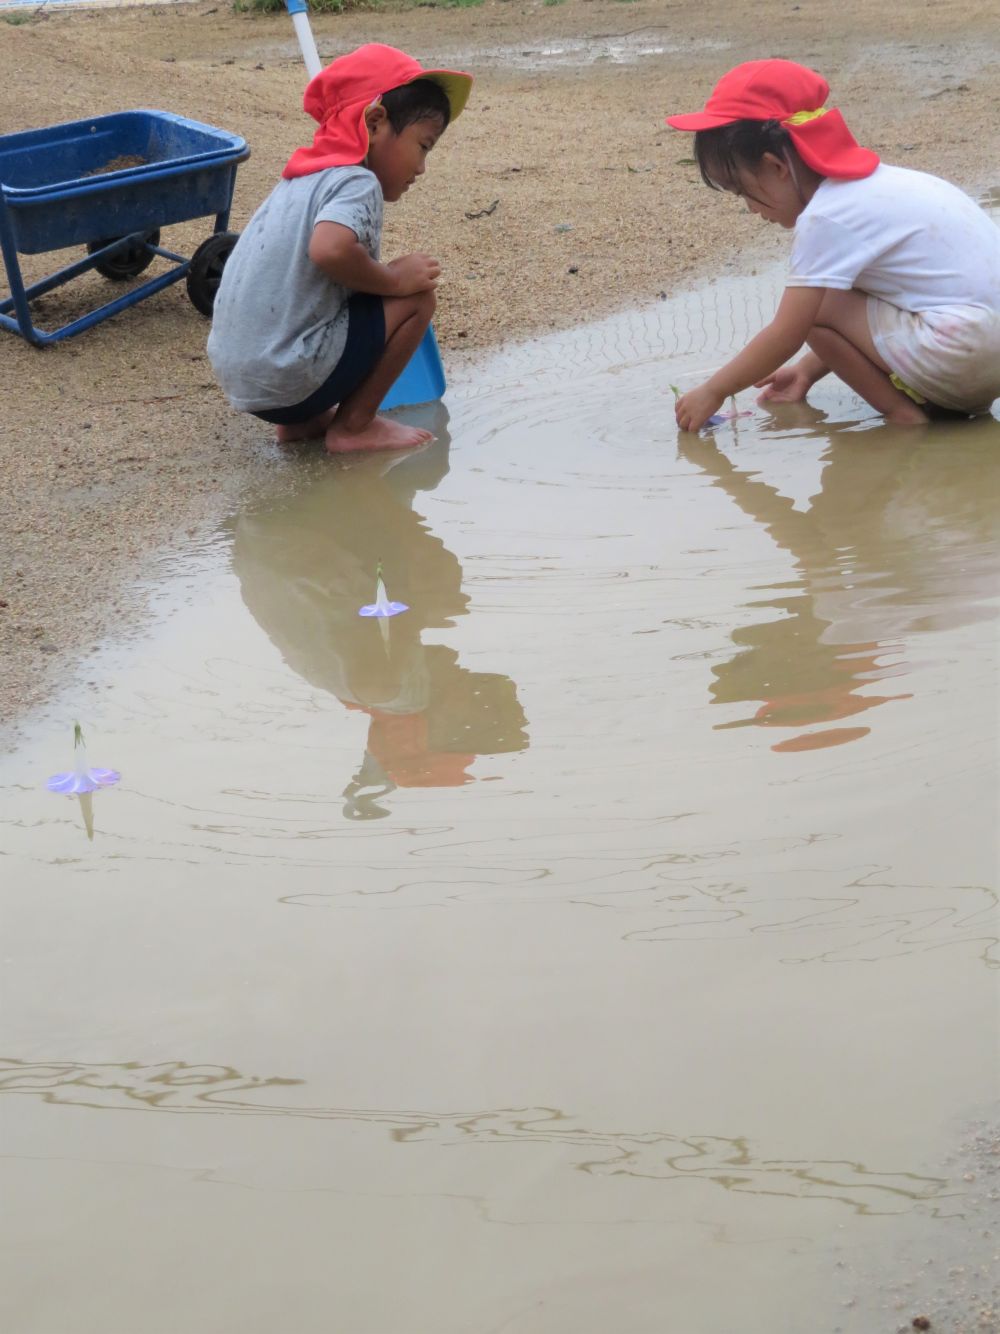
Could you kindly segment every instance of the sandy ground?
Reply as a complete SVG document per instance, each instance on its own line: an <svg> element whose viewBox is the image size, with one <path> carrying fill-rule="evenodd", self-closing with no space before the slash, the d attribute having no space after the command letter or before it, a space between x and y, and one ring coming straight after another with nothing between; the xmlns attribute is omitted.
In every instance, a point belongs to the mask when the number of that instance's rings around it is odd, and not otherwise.
<svg viewBox="0 0 1000 1334"><path fill-rule="evenodd" d="M825 72L857 135L893 161L934 170L977 192L993 184L1000 90L989 76L1000 55L994 6L962 0L920 0L894 10L891 26L868 0L672 3L668 0L567 0L560 4L490 0L477 8L392 8L313 20L320 52L328 58L365 40L387 40L426 61L472 70L478 78L471 106L435 152L426 180L388 215L385 257L419 247L440 255L446 273L435 327L453 370L490 345L599 316L719 272L751 269L784 253L787 240L706 191L689 164L690 140L662 128L663 113L697 107L721 71L742 59L778 54L804 60ZM146 575L159 554L202 535L275 463L268 427L233 415L215 388L203 350L207 328L178 285L75 340L41 352L3 333L2 491L0 585L0 717L15 721L69 672L86 673L86 655L99 638L142 611ZM288 18L235 15L220 3L108 12L39 12L28 24L0 22L1 124L5 132L139 106L171 110L243 134L254 154L239 170L233 224L238 229L272 186L289 151L312 136L300 104L303 75ZM90 275L41 305L43 328L108 285ZM188 252L211 230L205 221L170 230L167 241ZM51 271L60 257L47 254L28 263L33 275ZM468 218L498 201L490 216Z"/></svg>

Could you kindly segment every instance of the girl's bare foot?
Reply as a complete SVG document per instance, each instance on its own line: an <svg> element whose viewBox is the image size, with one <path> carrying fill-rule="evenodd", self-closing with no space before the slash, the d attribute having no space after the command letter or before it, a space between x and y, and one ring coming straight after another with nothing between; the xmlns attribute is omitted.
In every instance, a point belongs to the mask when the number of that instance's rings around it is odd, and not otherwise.
<svg viewBox="0 0 1000 1334"><path fill-rule="evenodd" d="M323 437L336 415L337 408L335 407L305 422L292 425L280 425L276 427L278 443L284 444Z"/></svg>
<svg viewBox="0 0 1000 1334"><path fill-rule="evenodd" d="M930 419L915 402L901 404L903 405L885 414L885 422L894 425L927 425Z"/></svg>
<svg viewBox="0 0 1000 1334"><path fill-rule="evenodd" d="M335 422L328 426L325 435L325 445L328 452L339 453L385 450L401 450L414 448L433 439L432 433L422 429L408 426L400 422L377 416L367 425L358 431L347 430L342 422Z"/></svg>

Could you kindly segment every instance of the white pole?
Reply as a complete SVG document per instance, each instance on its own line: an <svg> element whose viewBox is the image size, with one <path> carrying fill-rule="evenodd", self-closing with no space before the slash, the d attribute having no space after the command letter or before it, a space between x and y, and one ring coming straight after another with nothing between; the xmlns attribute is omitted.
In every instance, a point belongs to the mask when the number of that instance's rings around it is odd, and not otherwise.
<svg viewBox="0 0 1000 1334"><path fill-rule="evenodd" d="M294 0L287 4L291 16L306 69L310 80L321 72L322 66L310 25L307 10L303 3L300 9Z"/></svg>

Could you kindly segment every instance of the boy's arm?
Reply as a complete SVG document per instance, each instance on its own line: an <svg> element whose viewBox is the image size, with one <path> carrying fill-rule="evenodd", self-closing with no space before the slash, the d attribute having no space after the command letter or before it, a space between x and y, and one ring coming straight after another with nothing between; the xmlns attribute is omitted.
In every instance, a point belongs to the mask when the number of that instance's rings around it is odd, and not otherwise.
<svg viewBox="0 0 1000 1334"><path fill-rule="evenodd" d="M332 280L351 291L363 292L386 297L408 296L435 287L440 273L440 266L437 260L426 254L410 254L385 265L374 260L350 227L328 221L320 221L313 229L308 251L310 259Z"/></svg>
<svg viewBox="0 0 1000 1334"><path fill-rule="evenodd" d="M684 430L697 431L728 397L768 377L800 349L813 325L826 289L809 287L788 287L785 291L775 316L771 323L750 341L742 351L704 383L680 397L676 405L677 424Z"/></svg>

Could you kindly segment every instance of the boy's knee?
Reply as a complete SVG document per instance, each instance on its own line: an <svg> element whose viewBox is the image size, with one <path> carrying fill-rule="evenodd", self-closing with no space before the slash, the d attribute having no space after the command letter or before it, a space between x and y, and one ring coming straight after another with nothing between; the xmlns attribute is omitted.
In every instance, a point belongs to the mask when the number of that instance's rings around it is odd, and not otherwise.
<svg viewBox="0 0 1000 1334"><path fill-rule="evenodd" d="M417 304L416 311L421 317L425 317L429 324L436 310L436 291L433 289L429 289L416 295Z"/></svg>

